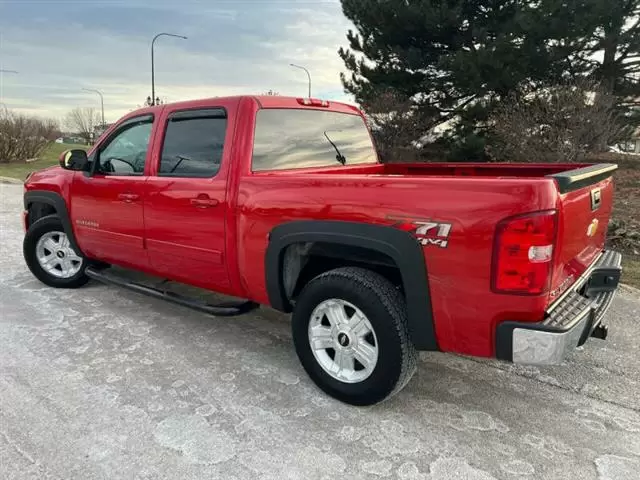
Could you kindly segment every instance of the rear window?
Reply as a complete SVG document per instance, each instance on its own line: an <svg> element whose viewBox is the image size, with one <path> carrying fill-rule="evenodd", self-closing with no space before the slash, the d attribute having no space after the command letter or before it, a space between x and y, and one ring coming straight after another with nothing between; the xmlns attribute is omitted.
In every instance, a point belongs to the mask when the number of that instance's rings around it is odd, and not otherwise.
<svg viewBox="0 0 640 480"><path fill-rule="evenodd" d="M330 166L338 166L343 162L336 157L343 159L346 165L350 165L377 162L377 157L368 130L361 116L337 112L299 109L262 109L257 114L252 165L252 171L260 171Z"/></svg>

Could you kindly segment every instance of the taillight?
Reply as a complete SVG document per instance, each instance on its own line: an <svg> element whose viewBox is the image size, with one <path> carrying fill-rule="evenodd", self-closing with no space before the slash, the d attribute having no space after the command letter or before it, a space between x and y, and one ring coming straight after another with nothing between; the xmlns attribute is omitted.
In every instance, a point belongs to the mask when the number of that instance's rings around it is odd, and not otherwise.
<svg viewBox="0 0 640 480"><path fill-rule="evenodd" d="M492 289L497 292L502 293L535 295L545 293L549 288L553 257L554 244L556 239L557 215L555 210L548 210L509 218L502 221L497 225L493 256Z"/></svg>
<svg viewBox="0 0 640 480"><path fill-rule="evenodd" d="M310 98L297 98L297 102L302 105L306 106L325 107L329 107L329 102L325 100L316 99Z"/></svg>

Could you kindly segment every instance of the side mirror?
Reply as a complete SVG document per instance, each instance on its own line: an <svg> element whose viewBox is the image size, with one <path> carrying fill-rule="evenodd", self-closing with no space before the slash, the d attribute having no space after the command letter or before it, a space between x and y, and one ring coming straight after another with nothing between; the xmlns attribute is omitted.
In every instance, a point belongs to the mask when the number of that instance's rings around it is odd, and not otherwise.
<svg viewBox="0 0 640 480"><path fill-rule="evenodd" d="M81 149L72 149L64 152L60 155L59 160L60 166L64 169L76 171L86 171L88 168L89 162L87 154L85 150Z"/></svg>

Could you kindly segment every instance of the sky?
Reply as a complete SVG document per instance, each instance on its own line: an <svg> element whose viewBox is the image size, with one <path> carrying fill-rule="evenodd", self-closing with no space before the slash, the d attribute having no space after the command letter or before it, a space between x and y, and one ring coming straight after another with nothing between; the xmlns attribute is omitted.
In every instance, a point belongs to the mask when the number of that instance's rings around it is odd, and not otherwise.
<svg viewBox="0 0 640 480"><path fill-rule="evenodd" d="M105 121L111 122L128 112L141 106L151 91L150 44L155 33L166 32L188 36L187 40L162 36L155 43L155 94L167 102L236 94L255 94L273 90L283 95L307 96L307 77L304 71L291 67L290 62L306 66L312 75L312 95L316 97L352 102L344 92L338 74L346 69L337 53L339 46L347 46L346 32L352 26L342 13L339 0L81 0L0 0L0 69L18 71L18 74L0 73L0 102L18 112L59 119L74 107L100 107L99 95L81 90L87 88L103 91L105 106Z"/></svg>

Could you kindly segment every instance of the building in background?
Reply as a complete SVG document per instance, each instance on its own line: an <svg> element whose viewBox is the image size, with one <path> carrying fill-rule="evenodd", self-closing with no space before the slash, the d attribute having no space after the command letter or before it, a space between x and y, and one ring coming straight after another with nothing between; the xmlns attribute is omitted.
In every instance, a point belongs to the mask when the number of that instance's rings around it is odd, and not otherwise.
<svg viewBox="0 0 640 480"><path fill-rule="evenodd" d="M57 138L54 143L63 144L84 144L85 142L83 138L79 136L71 134L66 135L67 134Z"/></svg>

